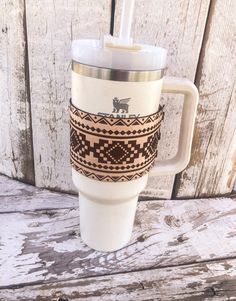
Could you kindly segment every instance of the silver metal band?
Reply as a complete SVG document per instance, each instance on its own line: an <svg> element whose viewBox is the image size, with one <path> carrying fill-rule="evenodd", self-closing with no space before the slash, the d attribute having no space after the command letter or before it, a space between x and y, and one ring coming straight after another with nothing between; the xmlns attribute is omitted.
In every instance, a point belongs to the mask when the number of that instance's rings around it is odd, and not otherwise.
<svg viewBox="0 0 236 301"><path fill-rule="evenodd" d="M160 79L163 77L165 69L154 70L146 71L135 71L123 70L115 69L103 68L82 64L77 62L73 60L72 61L72 70L77 73L84 76L91 77L99 79L116 81L135 82L155 81Z"/></svg>

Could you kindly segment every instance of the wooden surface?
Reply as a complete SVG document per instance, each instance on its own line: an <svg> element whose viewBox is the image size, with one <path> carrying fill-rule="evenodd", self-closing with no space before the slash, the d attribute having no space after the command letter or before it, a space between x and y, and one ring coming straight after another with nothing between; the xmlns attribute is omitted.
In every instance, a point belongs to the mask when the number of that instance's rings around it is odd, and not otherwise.
<svg viewBox="0 0 236 301"><path fill-rule="evenodd" d="M94 1L90 0L52 1L40 0L0 0L1 7L0 22L0 115L0 173L31 183L35 183L38 187L46 187L57 191L76 192L71 180L71 172L69 164L69 148L68 103L70 96L70 48L72 39L81 38L99 38L110 31L111 0ZM187 198L224 195L236 190L236 134L234 121L236 112L235 78L236 60L235 18L236 4L234 0L181 0L153 1L136 0L132 33L135 41L163 46L168 49L168 68L167 75L186 77L196 82L200 92L200 100L195 131L191 161L187 169L177 176L159 177L150 177L147 187L142 194L144 198ZM168 95L161 100L166 104L166 116L159 150L160 160L173 156L176 152L181 114L181 98ZM115 33L119 31L121 0L116 0Z"/></svg>
<svg viewBox="0 0 236 301"><path fill-rule="evenodd" d="M79 236L79 211L72 201L66 210L60 199L56 210L57 203L56 199L52 209L39 208L37 200L34 212L34 197L30 202L30 211L29 206L28 192L24 196L23 190L30 191L36 195L39 189L26 186L17 189L21 195L15 202L14 211L11 204L14 194L9 193L13 184L12 180L1 178L1 183L5 188L3 195L3 210L0 202L1 227L0 236L0 300L49 300L57 300L65 298L69 300L127 300L209 300L236 300L236 259L236 200L230 198L164 201L160 200L139 202L132 239L127 247L112 253L103 253L91 250L82 242ZM44 195L55 197L55 193L44 191ZM9 210L5 210L7 197L9 202ZM24 204L26 211L22 211ZM67 196L62 194L66 201ZM17 203L21 206L19 211Z"/></svg>
<svg viewBox="0 0 236 301"><path fill-rule="evenodd" d="M176 1L170 0L149 1L143 0L137 0L134 12L133 30L131 34L135 42L144 43L161 46L168 49L167 74L172 76L185 77L193 81L195 76L205 27L210 0L195 0L191 1L187 0ZM165 116L159 148L159 160L167 159L174 156L177 151L182 104L182 96L171 96L170 93L167 97L163 95L162 103L165 103ZM160 198L171 198L175 175L163 177L150 177L147 187L143 193L144 196L154 196ZM117 0L115 24L115 33L119 32L121 10L122 6L122 0Z"/></svg>
<svg viewBox="0 0 236 301"><path fill-rule="evenodd" d="M0 0L0 5L1 9L0 14L0 172L14 178L21 179L26 182L34 183L34 177L32 147L31 124L28 84L27 46L26 39L26 33L24 9L24 0Z"/></svg>
<svg viewBox="0 0 236 301"><path fill-rule="evenodd" d="M215 300L219 301L236 300L236 259L231 260L227 260L189 265L186 266L155 269L144 271L118 274L99 277L93 277L77 280L57 282L46 284L20 287L16 289L7 289L0 291L0 300L5 301L19 300L30 301L35 300L46 301L50 300L65 301L82 301L86 300L93 301L135 301L162 301L173 300L192 301Z"/></svg>
<svg viewBox="0 0 236 301"><path fill-rule="evenodd" d="M76 196L61 193L53 192L42 189L29 185L25 185L24 183L13 181L9 178L0 175L0 201L1 213L5 212L11 212L32 211L45 209L68 208L75 208L79 206L78 200L78 196L74 195Z"/></svg>
<svg viewBox="0 0 236 301"><path fill-rule="evenodd" d="M68 107L71 94L70 88L71 74L71 40L78 38L98 38L104 34L109 32L110 12L110 1L106 0L92 1L93 0L69 1L59 0L55 1L37 0L26 1L27 23L27 27L29 46L29 63L31 95L32 120L35 170L35 177L36 185L40 187L46 187L57 190L75 191L71 178L71 170L69 162L69 114Z"/></svg>
<svg viewBox="0 0 236 301"><path fill-rule="evenodd" d="M234 186L236 175L236 70L236 42L235 44L236 22L235 16L236 8L236 1L232 0L224 1L212 1L211 13L208 19L208 24L205 35L196 80L200 95L200 100L193 144L193 150L191 160L188 167L181 175L177 176L175 191L176 197L200 197L204 196L226 194L231 192Z"/></svg>

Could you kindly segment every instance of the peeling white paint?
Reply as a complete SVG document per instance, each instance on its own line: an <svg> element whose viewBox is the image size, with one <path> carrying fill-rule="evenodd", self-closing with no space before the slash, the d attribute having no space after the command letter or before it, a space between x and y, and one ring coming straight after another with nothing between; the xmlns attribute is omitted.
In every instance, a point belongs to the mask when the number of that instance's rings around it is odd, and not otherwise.
<svg viewBox="0 0 236 301"><path fill-rule="evenodd" d="M132 239L129 246L116 252L106 254L94 251L84 245L79 236L79 209L62 209L32 212L1 214L1 226L0 275L5 275L5 271L8 271L7 276L0 279L1 286L38 281L47 281L53 278L61 280L87 276L110 273L114 271L119 272L135 269L146 269L150 267L157 266L188 263L194 261L199 261L228 256L232 257L236 255L236 240L231 238L236 228L236 201L232 199L218 199L177 201L147 201L139 203Z"/></svg>

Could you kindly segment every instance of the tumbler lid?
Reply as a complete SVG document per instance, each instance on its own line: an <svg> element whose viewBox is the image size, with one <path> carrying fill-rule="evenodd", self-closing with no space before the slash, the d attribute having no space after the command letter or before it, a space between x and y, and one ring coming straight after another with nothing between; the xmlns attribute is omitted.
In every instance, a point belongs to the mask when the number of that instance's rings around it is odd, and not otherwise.
<svg viewBox="0 0 236 301"><path fill-rule="evenodd" d="M132 43L125 45L120 44L118 39L111 36L105 36L104 40L98 40L86 39L74 40L72 43L72 59L82 64L104 68L124 70L143 71L153 70L157 70L166 68L166 64L167 50L163 48L145 44L134 44Z"/></svg>

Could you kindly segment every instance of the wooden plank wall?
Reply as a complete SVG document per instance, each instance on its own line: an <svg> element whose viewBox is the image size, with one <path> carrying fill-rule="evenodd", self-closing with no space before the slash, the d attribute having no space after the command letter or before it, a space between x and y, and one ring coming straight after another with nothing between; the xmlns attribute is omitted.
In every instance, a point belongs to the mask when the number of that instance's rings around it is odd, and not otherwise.
<svg viewBox="0 0 236 301"><path fill-rule="evenodd" d="M70 54L71 40L78 38L98 38L104 34L109 33L110 19L110 0L101 0L97 1L89 0L73 0L69 1L61 0L54 1L40 0L26 0L26 6L27 24L29 47L29 65L31 92L32 122L33 130L34 159L35 167L35 177L36 185L40 187L47 187L56 190L71 191L74 189L71 179L71 169L69 163L69 125L68 121L69 115L68 108L70 96L70 82L71 58Z"/></svg>
<svg viewBox="0 0 236 301"><path fill-rule="evenodd" d="M134 13L134 18L132 34L134 41L162 46L168 49L168 66L167 75L182 77L186 77L194 82L199 58L209 6L209 0L195 0L191 1L187 0L176 1L170 0L149 1L141 0L137 0ZM160 160L166 159L174 156L177 150L182 104L182 97L170 95L162 98L165 105L165 121L162 130L162 138L160 142L160 147L159 156ZM171 198L175 175L163 177L153 177L149 179L148 186L142 195L162 198ZM119 31L120 19L122 4L122 0L117 0L116 11L116 33Z"/></svg>
<svg viewBox="0 0 236 301"><path fill-rule="evenodd" d="M75 192L71 179L69 161L69 148L68 103L70 96L70 44L72 39L81 38L98 38L109 32L111 0L54 1L38 0L0 0L2 9L0 15L0 79L0 173L29 182L41 187L70 192ZM236 27L234 15L236 4L234 0L182 0L177 2L172 0L149 1L136 0L135 13L132 32L135 41L163 46L169 49L167 75L186 77L196 82L200 92L200 101L195 132L191 162L185 171L176 176L150 178L148 186L142 195L160 198L181 197L196 197L225 194L235 191L236 159L235 115L236 111L235 82L235 52L235 35ZM160 148L160 160L173 156L176 151L181 113L182 98L168 95L163 98L167 111ZM116 0L115 33L119 31L121 0Z"/></svg>
<svg viewBox="0 0 236 301"><path fill-rule="evenodd" d="M176 177L175 195L180 198L183 197L200 197L212 195L220 195L230 193L233 188L236 176L236 42L236 1L232 0L224 1L223 0L212 1L211 10L209 16L196 78L196 84L198 87L200 95L200 100L195 131L191 161L187 169Z"/></svg>
<svg viewBox="0 0 236 301"><path fill-rule="evenodd" d="M33 157L32 148L32 143L31 120L30 111L28 73L27 52L26 33L24 9L24 0L0 0L0 91L0 172L13 178L16 178L29 183L34 183Z"/></svg>

